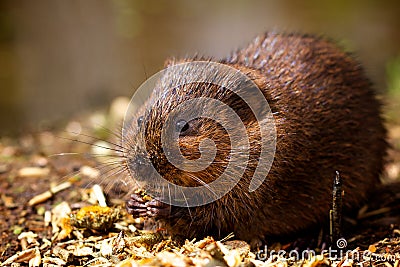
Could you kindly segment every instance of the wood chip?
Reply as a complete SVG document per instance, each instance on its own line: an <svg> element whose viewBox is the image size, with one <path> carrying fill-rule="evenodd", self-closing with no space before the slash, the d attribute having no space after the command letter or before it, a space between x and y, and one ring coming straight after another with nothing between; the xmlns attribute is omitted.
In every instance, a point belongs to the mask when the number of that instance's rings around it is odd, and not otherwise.
<svg viewBox="0 0 400 267"><path fill-rule="evenodd" d="M77 249L73 251L73 255L76 256L80 257L83 256L88 256L92 254L93 254L93 248L89 247L83 247L81 248L75 248Z"/></svg>
<svg viewBox="0 0 400 267"><path fill-rule="evenodd" d="M112 255L113 251L113 247L111 243L111 242L105 240L104 242L103 240L100 250L100 254L103 256L107 257Z"/></svg>
<svg viewBox="0 0 400 267"><path fill-rule="evenodd" d="M25 262L25 263L30 262L28 261L36 256L36 248L32 248L30 249L24 250L17 253L9 258L0 265L3 266L8 266L12 264L12 263L16 263Z"/></svg>
<svg viewBox="0 0 400 267"><path fill-rule="evenodd" d="M66 262L63 260L59 258L51 257L44 257L43 259L43 263L53 264L58 266L62 266L66 265Z"/></svg>
<svg viewBox="0 0 400 267"><path fill-rule="evenodd" d="M68 203L67 202L63 202L53 208L52 211L52 219L51 223L52 227L52 232L55 233L59 232L61 226L64 219L64 218L68 218L68 216L71 212L71 209Z"/></svg>
<svg viewBox="0 0 400 267"><path fill-rule="evenodd" d="M102 189L100 185L96 184L92 187L93 193L94 194L100 207L107 207L106 200Z"/></svg>
<svg viewBox="0 0 400 267"><path fill-rule="evenodd" d="M53 194L55 194L68 188L72 186L71 182L67 182L69 181L62 183L52 187L50 190Z"/></svg>
<svg viewBox="0 0 400 267"><path fill-rule="evenodd" d="M70 251L60 247L61 246L57 246L53 248L52 253L64 262L68 262L72 261L73 257L73 253Z"/></svg>
<svg viewBox="0 0 400 267"><path fill-rule="evenodd" d="M29 200L28 204L29 206L33 206L43 202L51 198L54 195L49 191L47 191L41 194L37 195L31 199Z"/></svg>
<svg viewBox="0 0 400 267"><path fill-rule="evenodd" d="M19 240L26 239L29 244L30 244L36 241L38 236L38 235L34 233L31 231L27 232L25 232L21 233L18 237Z"/></svg>
<svg viewBox="0 0 400 267"><path fill-rule="evenodd" d="M50 174L50 170L49 168L33 167L24 167L18 171L18 176L23 177L29 178L30 177L44 177Z"/></svg>
<svg viewBox="0 0 400 267"><path fill-rule="evenodd" d="M51 211L47 210L49 211L45 211L44 216L44 222L45 226L49 226L51 222L52 215Z"/></svg>
<svg viewBox="0 0 400 267"><path fill-rule="evenodd" d="M33 198L29 200L28 204L29 206L33 206L43 202L49 199L55 194L72 186L71 182L65 182L51 188L47 191L38 195L34 196Z"/></svg>
<svg viewBox="0 0 400 267"><path fill-rule="evenodd" d="M36 267L40 266L42 259L41 254L38 248L35 248L35 253L34 257L29 260L29 267Z"/></svg>

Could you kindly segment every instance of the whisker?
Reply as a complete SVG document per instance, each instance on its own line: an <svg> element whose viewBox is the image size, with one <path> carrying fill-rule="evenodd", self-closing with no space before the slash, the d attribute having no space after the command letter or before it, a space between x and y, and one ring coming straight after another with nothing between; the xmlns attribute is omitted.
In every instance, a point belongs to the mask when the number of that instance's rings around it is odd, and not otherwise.
<svg viewBox="0 0 400 267"><path fill-rule="evenodd" d="M201 185L205 186L209 185L207 183L203 181L199 178L194 175L190 174L189 176L194 180L201 184Z"/></svg>
<svg viewBox="0 0 400 267"><path fill-rule="evenodd" d="M189 204L185 195L182 189L180 189L183 197L185 201L187 209L188 209L188 212L191 219L193 222L193 218L190 210Z"/></svg>
<svg viewBox="0 0 400 267"><path fill-rule="evenodd" d="M110 161L108 162L103 162L102 165L104 166L100 167L97 168L101 168L101 170L104 169L112 167L116 167L123 168L119 165L121 165L121 162L117 161Z"/></svg>
<svg viewBox="0 0 400 267"><path fill-rule="evenodd" d="M109 177L115 177L120 175L121 173L123 174L127 173L123 169L115 167L115 168L110 169L103 173L101 178L101 182L100 183L104 185L106 190L107 191L111 191L114 187L115 189L115 185L118 185L119 182L123 181L122 185L126 186L128 184L120 177L119 177L116 179L112 179Z"/></svg>
<svg viewBox="0 0 400 267"><path fill-rule="evenodd" d="M168 190L169 202L172 203L171 190L168 182L167 186ZM172 207L170 204L170 213L172 208Z"/></svg>
<svg viewBox="0 0 400 267"><path fill-rule="evenodd" d="M101 158L101 157L105 158L109 157L110 158L119 158L124 159L126 158L122 156L117 154L113 155L109 155L96 153L89 153L89 155L92 155L90 156Z"/></svg>
<svg viewBox="0 0 400 267"><path fill-rule="evenodd" d="M79 170L72 172L65 175L59 178L60 181L64 181L68 179L69 178L71 178L79 174L80 172L80 170Z"/></svg>
<svg viewBox="0 0 400 267"><path fill-rule="evenodd" d="M115 169L111 169L105 173L103 173L107 175L104 178L103 176L103 180L107 180L111 177L116 176L122 173L124 173L124 170L119 168L113 168ZM111 189L113 185L119 182L119 181L117 178L116 180L112 180L112 182L107 186L109 190L110 189Z"/></svg>
<svg viewBox="0 0 400 267"><path fill-rule="evenodd" d="M100 166L99 166L95 168L99 170L100 171L104 171L105 169L105 172L102 172L103 175L110 171L110 170L121 169L125 170L124 168L119 165L116 165L116 163L118 163L117 161L114 165L114 162L113 164L105 163Z"/></svg>
<svg viewBox="0 0 400 267"><path fill-rule="evenodd" d="M64 153L60 153L48 155L47 157L55 157L62 156L77 155L81 155L84 153L71 152L68 152Z"/></svg>
<svg viewBox="0 0 400 267"><path fill-rule="evenodd" d="M99 163L105 164L103 163L111 162L122 163L126 161L126 158L122 157L112 156L114 157L109 157L104 155L94 156L92 154L92 157L96 158L100 158L103 160Z"/></svg>
<svg viewBox="0 0 400 267"><path fill-rule="evenodd" d="M121 132L119 131L117 132L113 130L111 130L108 128L102 125L98 125L96 126L107 132L107 134L111 134L110 135L115 137L119 139L121 139ZM119 126L121 127L117 127L120 129L122 129L122 126Z"/></svg>
<svg viewBox="0 0 400 267"><path fill-rule="evenodd" d="M125 150L121 150L114 148L112 148L96 144L95 144L88 142L77 139L74 139L65 137L57 136L59 138L75 142L77 142L93 146L109 150L121 153L127 152Z"/></svg>
<svg viewBox="0 0 400 267"><path fill-rule="evenodd" d="M86 134L82 133L74 132L68 131L70 132L65 131L64 132L68 133L72 133L78 135L91 138L98 141L102 141L112 145L118 147L122 149L125 148L122 145L112 142L111 141L100 138Z"/></svg>
<svg viewBox="0 0 400 267"><path fill-rule="evenodd" d="M194 180L198 182L206 188L216 197L218 197L217 195L207 183L203 181L199 178L191 174L190 173L190 177Z"/></svg>
<svg viewBox="0 0 400 267"><path fill-rule="evenodd" d="M108 158L106 157L113 158L117 158L124 159L126 158L121 155L116 154L112 155L109 155L96 153L84 152L63 152L65 153L60 153L48 155L47 157L52 157L71 156L79 156L77 155L90 156L96 158Z"/></svg>

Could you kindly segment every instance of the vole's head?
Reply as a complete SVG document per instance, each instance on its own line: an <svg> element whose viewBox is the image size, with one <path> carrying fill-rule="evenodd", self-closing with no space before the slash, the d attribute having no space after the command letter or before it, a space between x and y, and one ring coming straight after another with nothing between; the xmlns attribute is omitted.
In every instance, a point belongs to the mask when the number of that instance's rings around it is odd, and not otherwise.
<svg viewBox="0 0 400 267"><path fill-rule="evenodd" d="M219 190L223 191L241 178L249 162L249 156L250 145L256 146L257 141L254 132L259 137L259 126L254 114L240 92L249 92L254 83L246 79L242 79L243 74L238 71L220 64L209 62L192 62L168 66L161 74L151 77L148 85L139 89L142 99L147 92L148 98L142 103L131 103L131 107L135 104L140 107L128 112L125 122L122 142L125 152L126 166L132 178L142 184L146 190L152 189L167 197L171 198L171 185L177 185L183 191L182 187L204 187L208 193L219 196ZM208 186L219 177L226 172L223 179L213 187ZM248 136L249 128L253 137ZM256 97L250 94L250 99Z"/></svg>

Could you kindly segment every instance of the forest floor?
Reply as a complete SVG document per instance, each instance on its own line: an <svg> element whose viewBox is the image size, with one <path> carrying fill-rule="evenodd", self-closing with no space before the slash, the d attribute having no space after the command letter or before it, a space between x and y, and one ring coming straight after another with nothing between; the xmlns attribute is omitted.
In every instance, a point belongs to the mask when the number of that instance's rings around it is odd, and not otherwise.
<svg viewBox="0 0 400 267"><path fill-rule="evenodd" d="M374 210L375 214L367 213L364 207L360 212L368 217L379 216L381 222L388 222L382 227L371 226L357 230L357 234L347 238L350 254L335 259L326 254L309 255L306 259L297 259L291 255L263 255L261 250L252 250L246 242L229 237L223 240L216 240L210 237L199 240L175 240L166 234L162 229L142 230L152 222L142 218L134 218L126 213L124 206L129 178L118 175L110 164L105 172L102 167L108 163L93 155L109 153L112 146L108 143L100 140L113 140L113 134L98 125L105 124L109 128L117 128L113 111L101 111L91 114L87 114L66 123L62 130L49 130L26 134L17 138L0 138L0 231L1 235L0 252L0 266L180 266L354 266L352 265L398 267L400 260L400 231L399 222L387 220L382 216L394 211L384 207ZM389 122L389 140L392 146L383 177L385 183L394 181L400 177L400 124ZM268 248L278 251L291 247L290 241L286 243L273 243Z"/></svg>

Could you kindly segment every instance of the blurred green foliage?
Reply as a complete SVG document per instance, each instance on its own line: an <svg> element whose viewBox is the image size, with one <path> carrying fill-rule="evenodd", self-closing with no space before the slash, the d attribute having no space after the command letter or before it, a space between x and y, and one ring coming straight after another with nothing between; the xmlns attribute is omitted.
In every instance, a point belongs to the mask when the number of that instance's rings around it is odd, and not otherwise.
<svg viewBox="0 0 400 267"><path fill-rule="evenodd" d="M390 104L384 109L389 111L393 102L393 119L400 117L400 95L400 0L379 1L375 0L333 1L308 0L304 1L285 0L279 1L247 0L207 0L201 1L169 0L54 1L2 0L0 7L0 135L23 134L27 131L57 127L74 115L103 108L117 96L129 96L150 75L160 70L166 58L174 56L179 58L196 54L218 58L223 57L233 50L243 46L256 35L267 30L311 33L331 38L347 51L352 53L362 64L378 92L388 92L390 96L386 98ZM102 137L109 135L99 128L97 135Z"/></svg>
<svg viewBox="0 0 400 267"><path fill-rule="evenodd" d="M386 82L387 86L386 91L386 99L385 116L388 122L392 124L400 124L400 55L396 56L387 62L386 67Z"/></svg>
<svg viewBox="0 0 400 267"><path fill-rule="evenodd" d="M398 55L398 56L392 59L388 62L386 67L387 79L387 91L389 95L390 96L395 97L399 97L400 99L400 55Z"/></svg>

